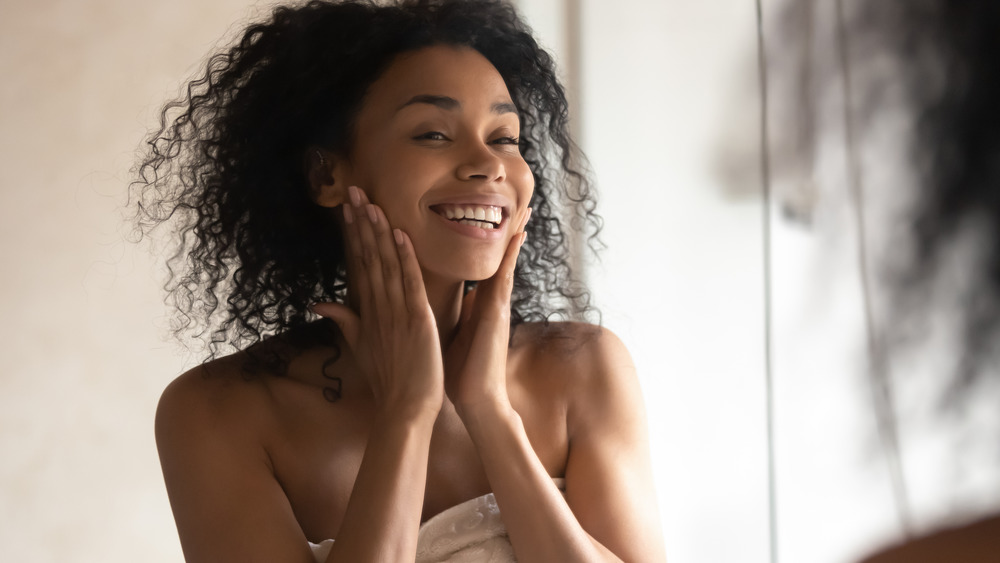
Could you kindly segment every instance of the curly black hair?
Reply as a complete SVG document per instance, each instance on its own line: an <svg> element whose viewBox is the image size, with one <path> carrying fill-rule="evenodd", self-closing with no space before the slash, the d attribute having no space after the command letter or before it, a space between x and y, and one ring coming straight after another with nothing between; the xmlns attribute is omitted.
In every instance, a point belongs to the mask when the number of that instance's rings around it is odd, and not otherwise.
<svg viewBox="0 0 1000 563"><path fill-rule="evenodd" d="M345 155L352 145L354 123L367 89L399 54L434 45L466 46L477 50L496 67L508 87L521 119L520 150L535 179L529 236L517 263L512 299L512 327L523 322L585 316L594 312L587 289L571 269L569 238L557 212L564 208L571 210L569 224L595 250L602 221L595 212L595 192L580 163L585 162L568 134L568 103L550 55L540 47L511 5L499 0L402 0L385 5L363 0L313 0L303 5L276 7L268 21L250 25L235 44L209 58L204 73L187 84L185 93L162 108L159 127L147 140L130 192L139 239L166 222L176 228L167 284L168 302L178 310L175 335L191 333L204 340L211 358L224 346L243 348L274 334L298 334L316 318L307 308L312 302L345 300L346 272L341 232L329 211L313 202L306 176L305 153L311 147L321 147Z"/></svg>

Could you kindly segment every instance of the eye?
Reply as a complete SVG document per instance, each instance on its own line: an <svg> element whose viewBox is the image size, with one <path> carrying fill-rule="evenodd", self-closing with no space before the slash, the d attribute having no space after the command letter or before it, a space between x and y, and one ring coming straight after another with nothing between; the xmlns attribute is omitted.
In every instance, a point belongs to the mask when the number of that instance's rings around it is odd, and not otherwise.
<svg viewBox="0 0 1000 563"><path fill-rule="evenodd" d="M449 140L447 136L440 132L436 131L429 131L413 137L415 140L438 141L444 141Z"/></svg>
<svg viewBox="0 0 1000 563"><path fill-rule="evenodd" d="M519 141L518 137L506 136L497 138L491 141L491 144L506 145L518 145Z"/></svg>

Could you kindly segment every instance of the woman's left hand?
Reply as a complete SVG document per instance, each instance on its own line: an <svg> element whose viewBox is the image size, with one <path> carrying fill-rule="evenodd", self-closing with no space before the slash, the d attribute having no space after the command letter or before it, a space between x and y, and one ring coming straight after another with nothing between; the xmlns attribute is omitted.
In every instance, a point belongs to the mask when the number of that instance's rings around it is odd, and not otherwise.
<svg viewBox="0 0 1000 563"><path fill-rule="evenodd" d="M509 404L506 387L506 363L510 333L510 301L517 258L527 235L523 230L532 211L528 208L517 231L510 241L497 272L490 278L479 282L476 288L464 297L459 325L455 336L445 352L445 391L460 415L477 406Z"/></svg>

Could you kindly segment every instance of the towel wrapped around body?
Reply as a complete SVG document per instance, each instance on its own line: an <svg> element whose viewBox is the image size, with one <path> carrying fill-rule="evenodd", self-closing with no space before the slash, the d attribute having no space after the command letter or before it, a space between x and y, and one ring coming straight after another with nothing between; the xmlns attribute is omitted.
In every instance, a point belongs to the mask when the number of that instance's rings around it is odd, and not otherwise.
<svg viewBox="0 0 1000 563"><path fill-rule="evenodd" d="M490 493L458 504L436 515L422 524L418 533L416 563L512 563L516 561L494 494ZM310 544L317 562L323 562L331 550L334 540L329 539L317 544ZM555 479L557 485L563 489L563 479Z"/></svg>

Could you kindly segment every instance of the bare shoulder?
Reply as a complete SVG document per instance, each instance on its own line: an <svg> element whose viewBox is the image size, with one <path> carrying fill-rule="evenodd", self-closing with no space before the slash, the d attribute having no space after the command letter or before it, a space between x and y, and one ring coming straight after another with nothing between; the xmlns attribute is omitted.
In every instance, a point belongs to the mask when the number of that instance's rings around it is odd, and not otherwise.
<svg viewBox="0 0 1000 563"><path fill-rule="evenodd" d="M611 331L602 327L577 323L553 324L546 327L531 326L522 335L541 359L538 363L559 374L566 399L565 425L568 448L565 470L566 500L580 523L594 539L626 561L661 561L665 559L652 470L645 406L633 361L623 342Z"/></svg>
<svg viewBox="0 0 1000 563"><path fill-rule="evenodd" d="M215 471L220 477L237 466L253 465L266 472L272 469L267 445L271 440L280 412L274 399L273 386L277 378L253 373L247 369L246 359L241 353L204 363L180 375L167 386L160 397L155 416L155 439L169 492L179 476L186 473L190 468L199 467L206 471L205 478Z"/></svg>
<svg viewBox="0 0 1000 563"><path fill-rule="evenodd" d="M289 553L298 553L299 560L307 560L308 545L287 498L274 475L273 461L265 445L276 416L269 382L278 378L249 377L238 355L207 363L178 376L163 392L156 413L156 439L164 480L186 560L190 562L227 560L256 561L286 560Z"/></svg>
<svg viewBox="0 0 1000 563"><path fill-rule="evenodd" d="M199 429L205 430L229 427L238 428L255 419L260 421L260 415L267 411L268 393L265 378L249 377L239 354L214 360L196 367L179 376L166 387L160 399L156 414L156 429L158 442L165 438L171 429L184 432ZM204 431L193 435L188 434L187 441L207 436Z"/></svg>
<svg viewBox="0 0 1000 563"><path fill-rule="evenodd" d="M640 406L641 396L634 363L624 343L608 328L585 323L565 322L561 323L526 323L519 328L514 343L515 348L523 348L522 353L529 359L531 376L545 380L561 388L568 404L568 423L572 429L575 419L593 419L598 413L620 409L622 405Z"/></svg>
<svg viewBox="0 0 1000 563"><path fill-rule="evenodd" d="M628 357L628 353L620 339L610 330L601 326L579 322L552 322L548 323L525 323L517 327L513 346L527 348L529 353L541 359L549 359L553 361L587 364L595 360L612 360L616 358Z"/></svg>

